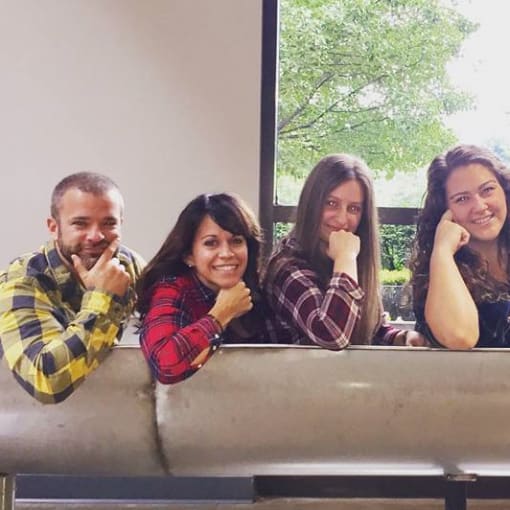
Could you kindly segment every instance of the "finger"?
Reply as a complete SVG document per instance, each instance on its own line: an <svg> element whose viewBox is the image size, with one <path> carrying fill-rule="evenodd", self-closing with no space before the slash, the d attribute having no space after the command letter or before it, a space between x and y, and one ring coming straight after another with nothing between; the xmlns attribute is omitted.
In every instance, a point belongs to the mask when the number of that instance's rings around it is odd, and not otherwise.
<svg viewBox="0 0 510 510"><path fill-rule="evenodd" d="M119 248L120 242L118 237L116 237L105 249L98 260L97 259L96 265L100 265L105 263L112 259Z"/></svg>
<svg viewBox="0 0 510 510"><path fill-rule="evenodd" d="M464 228L463 231L461 234L460 242L460 246L464 246L464 245L468 244L468 243L470 239L470 234Z"/></svg>
<svg viewBox="0 0 510 510"><path fill-rule="evenodd" d="M453 214L451 210L449 209L447 209L443 214L440 220L441 221L454 221L453 218Z"/></svg>
<svg viewBox="0 0 510 510"><path fill-rule="evenodd" d="M87 270L83 264L80 257L76 254L72 254L71 256L74 268L81 280L84 281L84 280L88 274Z"/></svg>
<svg viewBox="0 0 510 510"><path fill-rule="evenodd" d="M202 364L206 361L210 351L210 347L207 347L200 353L198 355L191 363L191 365L193 368L197 367Z"/></svg>

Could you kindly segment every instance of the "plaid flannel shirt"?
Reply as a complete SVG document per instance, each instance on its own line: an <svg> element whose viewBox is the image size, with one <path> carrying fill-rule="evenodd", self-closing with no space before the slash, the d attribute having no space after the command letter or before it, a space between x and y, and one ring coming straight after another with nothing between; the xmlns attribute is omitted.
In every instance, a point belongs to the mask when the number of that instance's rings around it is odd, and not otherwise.
<svg viewBox="0 0 510 510"><path fill-rule="evenodd" d="M298 344L315 344L330 350L339 350L347 347L350 343L354 329L360 318L364 295L363 290L354 280L344 273L333 273L327 288L323 287L316 272L312 270L304 259L293 255L298 248L293 239L286 241L286 247L273 259L270 275L266 280L264 287L267 300L280 323L280 327L287 330L287 334L280 335L284 338L290 337L289 343ZM383 324L378 330L372 343L382 345L392 345L394 339L399 330Z"/></svg>
<svg viewBox="0 0 510 510"><path fill-rule="evenodd" d="M274 340L275 333L269 320L261 320L256 326L256 331L252 331L249 338L240 337L230 326L222 333L220 326L208 313L214 305L216 298L215 293L199 281L194 272L191 271L183 275L164 278L152 287L149 310L143 319L140 330L140 343L155 378L163 384L172 384L183 380L194 374L212 355L221 343L256 343ZM198 364L193 360L210 346L207 356Z"/></svg>
<svg viewBox="0 0 510 510"><path fill-rule="evenodd" d="M69 396L91 371L95 369L122 333L123 327L134 309L135 295L133 282L123 298L98 290L86 290L61 259L53 240L36 252L24 255L16 259L0 275L0 356L4 357L17 380L25 390L42 403L57 403ZM134 283L141 271L143 262L140 256L121 246L117 256Z"/></svg>

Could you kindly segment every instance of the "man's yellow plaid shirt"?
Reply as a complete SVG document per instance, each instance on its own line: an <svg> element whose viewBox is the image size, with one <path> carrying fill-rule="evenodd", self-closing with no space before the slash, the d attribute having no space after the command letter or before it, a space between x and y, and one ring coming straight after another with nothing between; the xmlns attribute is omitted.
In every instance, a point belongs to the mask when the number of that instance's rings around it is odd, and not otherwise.
<svg viewBox="0 0 510 510"><path fill-rule="evenodd" d="M123 328L133 311L135 302L134 283L122 298L97 290L86 290L63 262L52 240L38 251L20 257L12 262L7 269L0 274L0 351L18 381L26 391L43 403L57 403L69 396L90 372L95 369L122 333ZM126 248L120 247L118 257L131 277L131 281L135 282L141 271L143 263L139 256Z"/></svg>

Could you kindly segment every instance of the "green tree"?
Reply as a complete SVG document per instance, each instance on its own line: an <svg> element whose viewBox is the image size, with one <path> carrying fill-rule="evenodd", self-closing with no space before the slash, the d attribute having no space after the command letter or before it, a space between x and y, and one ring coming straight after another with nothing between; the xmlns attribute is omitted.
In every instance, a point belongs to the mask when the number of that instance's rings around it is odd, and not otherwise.
<svg viewBox="0 0 510 510"><path fill-rule="evenodd" d="M303 177L320 157L328 153L344 151L358 154L368 162L369 166L391 176L395 170L411 170L428 163L438 153L455 141L453 133L443 125L443 116L471 107L471 98L453 88L449 80L446 65L451 58L458 54L462 43L477 27L442 0L280 0L280 53L278 146L278 169L280 174Z"/></svg>
<svg viewBox="0 0 510 510"><path fill-rule="evenodd" d="M380 238L381 260L383 269L392 270L401 270L406 267L411 255L412 244L416 231L415 225L380 225Z"/></svg>

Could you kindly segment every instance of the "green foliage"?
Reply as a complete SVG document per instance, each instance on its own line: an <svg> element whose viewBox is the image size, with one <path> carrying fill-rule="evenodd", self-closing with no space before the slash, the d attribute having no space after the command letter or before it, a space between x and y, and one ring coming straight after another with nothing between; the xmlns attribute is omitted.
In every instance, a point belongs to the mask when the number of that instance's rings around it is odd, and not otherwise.
<svg viewBox="0 0 510 510"><path fill-rule="evenodd" d="M404 285L409 281L410 277L410 272L408 268L403 268L398 270L394 270L382 269L380 275L381 285Z"/></svg>
<svg viewBox="0 0 510 510"><path fill-rule="evenodd" d="M304 177L319 158L330 152L351 152L364 158L371 167L391 176L395 170L411 170L423 165L455 141L453 133L442 124L444 116L470 107L471 99L452 87L445 66L458 53L462 42L477 27L441 0L281 0L278 148L278 168L280 173Z"/></svg>
<svg viewBox="0 0 510 510"><path fill-rule="evenodd" d="M395 270L400 270L406 266L411 254L412 244L415 235L416 229L414 225L380 225L380 232L381 263L384 269Z"/></svg>
<svg viewBox="0 0 510 510"><path fill-rule="evenodd" d="M277 246L276 245L282 238L288 234L293 226L293 224L291 223L284 223L278 222L274 224L273 233L273 246Z"/></svg>

